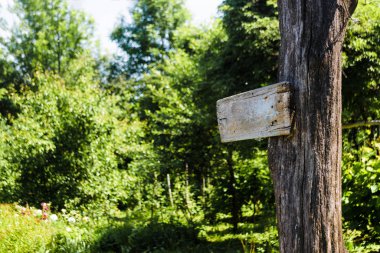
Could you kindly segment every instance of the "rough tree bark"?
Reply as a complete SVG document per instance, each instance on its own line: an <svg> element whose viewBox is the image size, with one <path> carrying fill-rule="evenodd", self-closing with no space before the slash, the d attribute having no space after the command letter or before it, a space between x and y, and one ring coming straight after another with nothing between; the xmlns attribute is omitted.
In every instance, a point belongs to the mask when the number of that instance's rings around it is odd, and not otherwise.
<svg viewBox="0 0 380 253"><path fill-rule="evenodd" d="M356 0L278 0L281 40L279 64L279 81L288 81L293 84L294 92L293 104L295 108L294 127L290 136L271 138L269 142L269 163L275 187L276 211L279 232L281 252L344 252L341 217L341 49L346 27L350 16L356 7Z"/></svg>

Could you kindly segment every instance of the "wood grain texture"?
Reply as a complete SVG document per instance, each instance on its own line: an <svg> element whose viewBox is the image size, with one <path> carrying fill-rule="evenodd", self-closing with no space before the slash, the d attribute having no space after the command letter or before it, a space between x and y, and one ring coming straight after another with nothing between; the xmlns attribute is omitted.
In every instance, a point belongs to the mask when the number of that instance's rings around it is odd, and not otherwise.
<svg viewBox="0 0 380 253"><path fill-rule="evenodd" d="M279 80L285 80L291 82L294 89L294 103L296 110L292 135L287 137L274 137L269 139L269 162L275 189L276 211L280 244L280 253L316 253L345 252L342 235L341 206L341 148L342 144L341 125L341 51L347 23L356 5L356 0L278 0L281 41L279 64Z"/></svg>
<svg viewBox="0 0 380 253"><path fill-rule="evenodd" d="M291 130L292 116L292 111L290 108L291 88L290 84L286 82L282 82L246 92L222 99L217 101L217 112L218 124L222 142L230 142L234 141L275 136L289 135Z"/></svg>

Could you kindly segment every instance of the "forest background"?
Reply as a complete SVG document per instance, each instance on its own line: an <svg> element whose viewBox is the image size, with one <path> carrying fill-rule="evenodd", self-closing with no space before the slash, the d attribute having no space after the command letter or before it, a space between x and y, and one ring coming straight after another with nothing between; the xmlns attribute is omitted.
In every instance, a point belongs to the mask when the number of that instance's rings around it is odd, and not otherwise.
<svg viewBox="0 0 380 253"><path fill-rule="evenodd" d="M191 25L190 18L182 0L136 0L131 12L132 22L121 18L111 36L121 51L112 57L105 56L93 40L94 21L83 12L71 9L65 0L16 0L13 11L21 21L9 31L11 36L0 38L0 201L0 252L278 252L273 186L267 162L267 140L252 140L229 144L220 143L216 117L216 100L235 94L277 82L277 62L279 46L278 13L276 2L272 0L224 0L220 8L220 17L209 26L197 27ZM343 49L343 218L346 247L353 252L378 252L380 248L380 129L379 123L380 116L380 0L362 0L350 22ZM5 21L0 17L1 26L5 29Z"/></svg>

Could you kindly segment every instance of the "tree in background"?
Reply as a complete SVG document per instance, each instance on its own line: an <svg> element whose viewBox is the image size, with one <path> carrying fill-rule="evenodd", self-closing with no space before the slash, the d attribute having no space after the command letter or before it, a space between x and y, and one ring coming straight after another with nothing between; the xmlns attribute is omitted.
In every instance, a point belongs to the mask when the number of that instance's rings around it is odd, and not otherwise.
<svg viewBox="0 0 380 253"><path fill-rule="evenodd" d="M342 118L344 123L366 122L380 119L380 49L379 45L380 37L380 0L360 2L351 20L343 48L343 95L343 113ZM375 242L380 240L380 218L378 214L380 210L379 200L380 188L380 126L362 126L343 130L343 214L345 226L349 229L360 231L358 237L360 242Z"/></svg>
<svg viewBox="0 0 380 253"><path fill-rule="evenodd" d="M216 52L216 55L210 55L206 54L204 58L206 67L204 74L206 78L205 85L205 91L212 91L213 94L206 93L204 97L214 100L241 92L247 90L257 88L261 86L275 81L277 66L277 61L279 42L279 36L276 5L274 1L225 0L221 6L222 14L222 26L227 36L221 41L215 41L210 49L209 53ZM205 104L209 104L215 106L210 100L206 100ZM212 115L216 110L212 107Z"/></svg>
<svg viewBox="0 0 380 253"><path fill-rule="evenodd" d="M151 173L150 179L155 175L164 188L169 187L166 182L167 175L171 176L172 182L183 180L190 190L188 196L193 196L198 204L203 201L202 208L208 220L215 221L218 212L231 213L235 231L240 220L242 206L252 202L257 208L264 203L271 210L273 199L270 194L270 187L263 187L268 178L269 170L261 170L262 154L258 149L258 156L253 153L255 146L262 147L266 144L255 142L241 144L238 153L224 145L220 145L215 120L215 101L227 93L232 94L246 87L246 82L241 84L243 80L251 83L252 88L258 83L248 80L253 76L266 78L275 68L275 63L271 63L271 58L263 57L263 46L259 48L250 46L247 50L242 44L238 50L232 47L236 44L230 41L220 22L208 30L191 32L192 27L182 26L173 31L171 49L166 52L164 57L151 63L132 85L139 87L135 94L135 109L147 123L147 141L152 141L159 162ZM225 7L236 14L230 14L231 18L241 11L237 30L232 29L232 21L226 18L226 27L230 25L233 41L253 41L274 47L278 43L278 39L268 27L276 27L276 22L273 5L269 4L267 9L272 10L268 15L274 16L269 18L259 12L259 8L251 3L236 5ZM265 74L257 68L248 73L238 67L231 58L242 59L242 65L247 66L257 57L268 59L266 63L272 67ZM254 167L261 168L250 171L240 164L241 160L246 160L245 164L255 161L261 161ZM255 179L255 186L251 186L244 180L246 176ZM145 52L156 51L156 44L150 44L151 48L146 48ZM149 28L149 23L144 23L141 31L137 30L134 32L141 32ZM248 24L258 20L259 25L253 27ZM245 30L244 35L238 34L240 30ZM133 35L129 33L129 40L134 39ZM149 20L149 17L141 17L141 20ZM274 59L276 53L268 49L272 54ZM133 22L129 27L138 27ZM189 208L186 203L182 207ZM264 196L263 200L257 196ZM225 71L230 67L234 69Z"/></svg>
<svg viewBox="0 0 380 253"><path fill-rule="evenodd" d="M148 66L153 63L162 60L173 47L174 37L174 32L188 20L188 15L187 11L184 7L184 0L143 0L136 1L131 11L132 21L129 25L122 17L116 29L112 33L111 38L116 42L126 55L126 60L119 58L123 64L122 69L112 71L114 75L121 74L131 77L135 75L139 76L148 70Z"/></svg>
<svg viewBox="0 0 380 253"><path fill-rule="evenodd" d="M0 77L4 88L0 89L1 117L0 123L3 140L0 155L1 196L2 201L15 201L26 202L32 205L51 201L55 208L72 207L70 208L95 206L99 209L104 208L134 206L133 166L131 161L141 152L148 153L146 146L140 142L142 126L133 115L127 112L128 107L124 104L120 108L121 98L100 88L100 78L95 59L88 52L91 39L90 32L92 28L90 20L82 13L69 9L66 1L46 0L20 1L16 2L16 12L21 22L13 29L9 40L5 40L2 48L6 50L1 59L12 69L1 67Z"/></svg>
<svg viewBox="0 0 380 253"><path fill-rule="evenodd" d="M221 158L225 173L226 171L223 187L216 187L222 191L215 196L224 196L228 201L233 223L236 231L237 225L241 218L241 207L255 199L251 196L266 196L260 191L253 190L263 188L248 187L248 183L239 180L245 177L265 178L269 170L254 170L256 175L247 172L240 164L245 163L244 160L255 160L258 156L254 153L260 153L260 149L265 149L266 142L250 141L232 144L220 144L215 122L216 108L216 100L231 95L273 82L276 76L278 47L279 43L278 22L276 16L276 7L273 1L257 1L226 0L220 8L223 12L222 21L221 31L219 36L210 37L209 46L200 60L201 71L203 79L200 84L197 93L197 100L209 128L213 129L216 139L213 145L220 148L219 160ZM261 199L262 203L266 203L265 208L268 212L273 209L270 192L265 199ZM220 198L218 206L223 206L223 198ZM227 189L226 197L223 193L223 189ZM267 192L271 191L271 187L267 187ZM260 201L253 204L258 206Z"/></svg>
<svg viewBox="0 0 380 253"><path fill-rule="evenodd" d="M2 42L3 47L6 49L5 54L12 66L13 70L2 83L2 87L6 87L12 84L18 85L21 83L27 83L36 71L48 71L59 74L64 73L68 68L70 62L78 58L88 47L92 32L92 21L81 12L69 9L67 1L55 0L19 0L15 2L14 12L17 16L20 22L16 27L11 30L11 38Z"/></svg>
<svg viewBox="0 0 380 253"><path fill-rule="evenodd" d="M0 50L3 48L1 60L4 64L0 65L0 86L10 90L15 89L19 91L26 85L31 85L34 75L38 71L59 74L66 74L72 61L81 57L84 52L89 49L92 31L92 21L81 12L69 9L67 1L53 0L34 0L28 1L20 0L15 2L13 11L19 19L14 28L10 30L11 34L9 39L0 39ZM4 95L0 101L1 106L0 111L3 116L8 117L18 113L18 109L11 99Z"/></svg>
<svg viewBox="0 0 380 253"><path fill-rule="evenodd" d="M379 11L380 1L375 0L367 3L362 3L355 14L352 17L343 48L343 66L344 70L343 75L343 108L345 112L343 118L346 123L352 122L376 120L380 118L380 113L378 109L380 106L380 87L379 83L380 77L380 49L379 45L380 37L380 13Z"/></svg>
<svg viewBox="0 0 380 253"><path fill-rule="evenodd" d="M212 26L198 29L189 24L181 1L165 0L135 1L131 23L121 21L112 36L124 53L111 63L111 76L104 76L93 56L86 52L91 43L91 20L76 11L68 9L66 3L50 0L19 1L17 10L19 16L25 18L9 40L1 40L0 55L0 141L0 200L8 202L16 201L37 204L42 201L52 201L53 207L81 208L125 210L132 222L152 233L145 236L156 239L150 229L156 222L181 222L186 230L190 226L203 229L211 224L216 230L222 227L235 232L252 231L260 242L270 252L275 236L274 194L266 157L266 141L248 141L232 144L221 144L217 127L215 106L218 99L275 82L278 66L279 35L276 2L271 0L225 0L220 8L222 16ZM345 227L355 243L364 244L378 240L379 149L377 127L344 130L344 185L343 208ZM378 115L378 21L378 0L373 0L352 18L344 46L343 102L345 122L375 119ZM66 38L64 43L57 42L55 17L61 17L61 38ZM65 43L74 38L78 39L76 43ZM269 234L272 239L264 238L262 233Z"/></svg>
<svg viewBox="0 0 380 253"><path fill-rule="evenodd" d="M13 177L9 178L2 178L2 185L9 193L9 189L13 184L13 194L10 200L30 203L31 205L43 202L52 202L55 209L96 206L98 210L129 204L129 200L133 199L133 173L128 172L128 164L124 163L123 157L134 157L143 146L137 148L141 127L138 122L130 118L123 118L124 112L117 107L118 97L109 95L93 83L94 70L89 61L84 59L79 59L69 66L70 75L76 76L78 70L82 72L79 79L74 80L57 76L52 74L35 73L30 85L39 87L37 91L30 89L24 89L22 94L9 91L8 95L19 109L18 117L10 118L8 127L4 126L7 133L5 137L6 165L0 169L12 173Z"/></svg>

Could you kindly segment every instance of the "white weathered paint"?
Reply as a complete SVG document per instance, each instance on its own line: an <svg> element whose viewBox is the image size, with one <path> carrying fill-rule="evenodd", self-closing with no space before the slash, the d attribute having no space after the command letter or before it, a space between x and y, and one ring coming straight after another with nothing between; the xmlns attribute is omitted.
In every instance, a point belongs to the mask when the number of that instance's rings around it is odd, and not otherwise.
<svg viewBox="0 0 380 253"><path fill-rule="evenodd" d="M217 115L220 134L222 142L230 142L234 141L284 135L289 135L291 130L292 117L292 113L290 109L290 99L291 93L290 84L286 82L282 82L225 98L217 101Z"/></svg>

